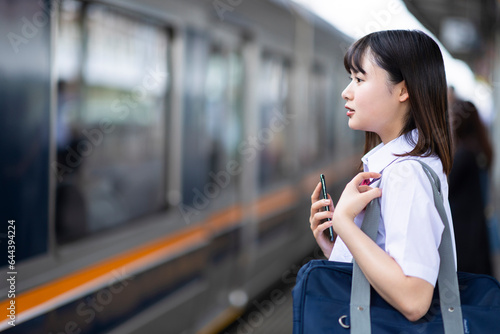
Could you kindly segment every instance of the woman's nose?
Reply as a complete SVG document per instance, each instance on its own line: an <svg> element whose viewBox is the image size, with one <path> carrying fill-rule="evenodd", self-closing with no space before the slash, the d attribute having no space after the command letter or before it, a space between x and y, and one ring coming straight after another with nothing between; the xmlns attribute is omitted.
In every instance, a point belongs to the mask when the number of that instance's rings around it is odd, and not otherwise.
<svg viewBox="0 0 500 334"><path fill-rule="evenodd" d="M350 84L342 91L341 96L344 100L351 100L352 98L352 92L350 90Z"/></svg>

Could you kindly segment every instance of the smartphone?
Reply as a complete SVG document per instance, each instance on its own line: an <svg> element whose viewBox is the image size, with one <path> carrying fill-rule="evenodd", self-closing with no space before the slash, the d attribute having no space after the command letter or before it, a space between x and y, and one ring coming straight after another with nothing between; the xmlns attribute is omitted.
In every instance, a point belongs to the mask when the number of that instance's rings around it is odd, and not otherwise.
<svg viewBox="0 0 500 334"><path fill-rule="evenodd" d="M320 174L321 187L322 191L322 195L323 199L328 199L328 194L327 192L325 178L323 174ZM332 241L334 241L334 234L333 229L331 226L329 227L330 239ZM330 211L330 210L329 206L325 206L324 209L324 211ZM327 221L331 221L331 219L327 217Z"/></svg>

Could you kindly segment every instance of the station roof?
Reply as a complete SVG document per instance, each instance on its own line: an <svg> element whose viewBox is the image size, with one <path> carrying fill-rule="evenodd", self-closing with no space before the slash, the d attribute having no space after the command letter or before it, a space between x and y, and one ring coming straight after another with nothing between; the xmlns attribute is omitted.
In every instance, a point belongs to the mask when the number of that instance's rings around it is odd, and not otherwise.
<svg viewBox="0 0 500 334"><path fill-rule="evenodd" d="M440 40L453 57L463 60L469 65L476 74L488 80L488 76L493 72L495 48L495 34L499 29L498 20L500 1L494 0L403 0L409 11L430 31Z"/></svg>

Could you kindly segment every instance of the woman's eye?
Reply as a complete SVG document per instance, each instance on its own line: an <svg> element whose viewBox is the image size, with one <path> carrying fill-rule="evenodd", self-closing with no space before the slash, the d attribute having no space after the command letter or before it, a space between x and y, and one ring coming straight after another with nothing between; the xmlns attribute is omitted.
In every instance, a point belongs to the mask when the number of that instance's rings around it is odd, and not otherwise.
<svg viewBox="0 0 500 334"><path fill-rule="evenodd" d="M357 83L361 83L363 80L358 77L349 77L349 80L354 81Z"/></svg>

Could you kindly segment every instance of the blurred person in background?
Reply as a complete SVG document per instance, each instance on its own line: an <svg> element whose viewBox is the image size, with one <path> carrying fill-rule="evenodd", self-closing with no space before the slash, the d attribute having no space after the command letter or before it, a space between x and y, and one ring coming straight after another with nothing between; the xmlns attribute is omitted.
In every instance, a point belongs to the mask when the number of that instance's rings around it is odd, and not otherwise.
<svg viewBox="0 0 500 334"><path fill-rule="evenodd" d="M454 157L452 169L449 178L449 198L455 230L458 264L458 270L462 271L492 275L492 268L490 254L490 247L485 209L487 202L489 187L489 173L493 158L493 149L487 133L487 129L481 120L477 109L473 103L466 101L456 100L450 104L450 113L454 144Z"/></svg>

